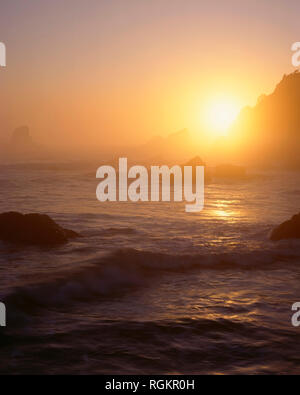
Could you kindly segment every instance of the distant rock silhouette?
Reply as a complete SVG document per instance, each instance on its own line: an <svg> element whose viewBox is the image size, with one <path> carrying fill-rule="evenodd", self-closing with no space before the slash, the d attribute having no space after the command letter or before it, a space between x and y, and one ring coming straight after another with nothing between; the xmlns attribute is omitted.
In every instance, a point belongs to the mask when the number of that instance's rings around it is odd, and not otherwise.
<svg viewBox="0 0 300 395"><path fill-rule="evenodd" d="M188 129L183 129L165 137L155 136L145 143L134 149L134 151L127 150L127 154L125 156L130 156L134 157L135 161L139 160L137 161L150 162L153 166L153 159L156 164L159 162L166 164L166 163L177 162L185 157L186 157L186 152L190 152L192 145L190 135Z"/></svg>
<svg viewBox="0 0 300 395"><path fill-rule="evenodd" d="M183 165L184 166L193 166L191 167L200 166L206 166L206 163L198 156L196 156L190 160Z"/></svg>
<svg viewBox="0 0 300 395"><path fill-rule="evenodd" d="M194 184L196 180L196 173L194 169L198 166L204 166L205 176L205 181L206 183L210 181L211 179L211 173L206 164L199 156L196 156L194 157L182 165L181 164L182 170L183 170L185 166L189 166L193 167L193 177L192 179Z"/></svg>
<svg viewBox="0 0 300 395"><path fill-rule="evenodd" d="M41 147L35 143L30 134L29 126L21 126L14 130L7 148L3 154L6 159L15 161L20 162L25 162L35 160L45 160L49 159L49 154Z"/></svg>
<svg viewBox="0 0 300 395"><path fill-rule="evenodd" d="M30 136L29 129L27 126L23 126L14 130L14 131L11 138L11 144L14 146L28 147L32 146L33 143L31 138Z"/></svg>
<svg viewBox="0 0 300 395"><path fill-rule="evenodd" d="M10 141L9 148L9 153L12 158L17 159L28 159L33 156L36 148L30 135L29 128L25 125L14 130Z"/></svg>
<svg viewBox="0 0 300 395"><path fill-rule="evenodd" d="M74 231L62 228L51 219L48 215L36 214L28 214L24 215L17 212L8 212L0 214L0 240L16 243L22 243L30 245L54 245L66 243L71 238L79 237L80 235Z"/></svg>
<svg viewBox="0 0 300 395"><path fill-rule="evenodd" d="M289 220L284 222L277 227L273 230L270 237L272 241L278 241L284 239L300 239L300 213L296 215L295 215Z"/></svg>
<svg viewBox="0 0 300 395"><path fill-rule="evenodd" d="M290 168L300 168L300 156L298 152L300 145L300 113L299 109L300 97L300 73L297 71L289 75L285 75L272 94L268 95L261 95L258 100L256 106L244 108L234 124L228 136L232 137L231 151L231 157L242 159L244 163Z"/></svg>

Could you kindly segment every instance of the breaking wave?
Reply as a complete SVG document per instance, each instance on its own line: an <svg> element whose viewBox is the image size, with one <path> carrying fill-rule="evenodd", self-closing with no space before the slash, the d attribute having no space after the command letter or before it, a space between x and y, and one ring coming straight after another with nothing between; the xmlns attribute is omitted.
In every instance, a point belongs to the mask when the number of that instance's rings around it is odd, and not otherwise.
<svg viewBox="0 0 300 395"><path fill-rule="evenodd" d="M80 268L61 271L47 275L46 280L21 287L16 288L3 300L9 305L23 309L48 306L57 306L69 304L73 301L80 302L86 302L109 296L118 295L131 289L147 285L158 276L176 273L185 273L203 270L243 270L272 269L276 265L299 263L300 251L295 249L292 253L290 249L258 251L242 253L183 255L175 255L143 251L132 249L121 249L98 259L94 259L85 263Z"/></svg>

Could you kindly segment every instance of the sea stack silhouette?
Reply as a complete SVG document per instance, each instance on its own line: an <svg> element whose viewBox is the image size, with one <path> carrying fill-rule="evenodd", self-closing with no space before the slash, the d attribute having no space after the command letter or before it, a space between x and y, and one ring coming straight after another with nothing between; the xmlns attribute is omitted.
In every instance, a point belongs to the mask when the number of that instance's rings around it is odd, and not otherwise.
<svg viewBox="0 0 300 395"><path fill-rule="evenodd" d="M9 155L14 159L28 159L34 154L35 150L35 146L32 139L30 135L29 126L22 126L15 129L12 134L9 145Z"/></svg>
<svg viewBox="0 0 300 395"><path fill-rule="evenodd" d="M17 162L23 162L34 160L43 160L47 158L47 154L44 149L36 144L31 136L30 130L28 126L23 126L16 128L13 132L11 136L6 155L8 159Z"/></svg>
<svg viewBox="0 0 300 395"><path fill-rule="evenodd" d="M22 149L27 147L31 147L33 143L30 135L28 126L22 126L16 129L15 129L12 135L11 142L12 145L16 147L21 147Z"/></svg>

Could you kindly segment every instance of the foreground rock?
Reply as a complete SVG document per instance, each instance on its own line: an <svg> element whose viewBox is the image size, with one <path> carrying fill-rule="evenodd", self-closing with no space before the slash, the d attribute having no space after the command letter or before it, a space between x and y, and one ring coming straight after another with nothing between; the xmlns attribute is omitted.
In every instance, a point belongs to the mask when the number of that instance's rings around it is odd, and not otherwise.
<svg viewBox="0 0 300 395"><path fill-rule="evenodd" d="M273 230L270 237L272 241L278 241L284 239L300 239L300 213L296 215L295 215L289 220L284 222L277 227Z"/></svg>
<svg viewBox="0 0 300 395"><path fill-rule="evenodd" d="M64 229L53 221L48 215L34 214L28 214L24 215L17 212L8 212L0 214L0 240L17 243L22 243L30 245L56 245L65 243L72 238L79 237L80 235L72 230Z"/></svg>

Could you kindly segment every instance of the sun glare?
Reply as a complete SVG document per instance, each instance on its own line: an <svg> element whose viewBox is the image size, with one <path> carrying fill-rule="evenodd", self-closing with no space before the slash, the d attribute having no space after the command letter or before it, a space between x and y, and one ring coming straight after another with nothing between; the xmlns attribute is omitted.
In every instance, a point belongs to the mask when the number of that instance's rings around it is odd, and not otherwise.
<svg viewBox="0 0 300 395"><path fill-rule="evenodd" d="M238 105L232 100L224 98L220 98L222 99L217 99L212 101L208 104L204 115L205 119L205 123L207 128L209 132L219 135L225 135L232 124L236 118L238 114L240 109Z"/></svg>

